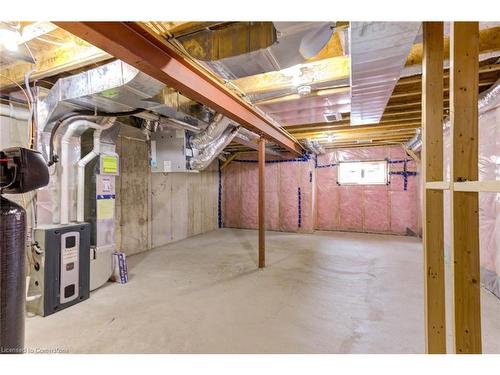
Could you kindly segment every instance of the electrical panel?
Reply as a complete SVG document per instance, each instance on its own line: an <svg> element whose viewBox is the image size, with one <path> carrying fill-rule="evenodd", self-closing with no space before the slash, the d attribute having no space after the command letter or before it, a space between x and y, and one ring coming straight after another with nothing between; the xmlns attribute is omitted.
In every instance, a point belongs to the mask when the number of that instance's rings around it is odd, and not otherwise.
<svg viewBox="0 0 500 375"><path fill-rule="evenodd" d="M79 223L78 224L41 226L35 230L35 245L30 255L30 281L28 289L28 295L27 310L38 315L47 316L89 298L90 239L90 223Z"/></svg>

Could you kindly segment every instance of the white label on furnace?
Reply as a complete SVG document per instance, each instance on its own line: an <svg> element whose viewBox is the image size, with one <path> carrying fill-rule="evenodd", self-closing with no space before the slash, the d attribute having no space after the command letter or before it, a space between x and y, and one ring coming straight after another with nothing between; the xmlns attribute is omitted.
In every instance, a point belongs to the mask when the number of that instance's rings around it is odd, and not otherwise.
<svg viewBox="0 0 500 375"><path fill-rule="evenodd" d="M163 170L165 172L171 172L171 161L167 160L164 161Z"/></svg>
<svg viewBox="0 0 500 375"><path fill-rule="evenodd" d="M72 247L74 248L64 249L63 254L63 264L66 264L78 261L78 248L74 247Z"/></svg>

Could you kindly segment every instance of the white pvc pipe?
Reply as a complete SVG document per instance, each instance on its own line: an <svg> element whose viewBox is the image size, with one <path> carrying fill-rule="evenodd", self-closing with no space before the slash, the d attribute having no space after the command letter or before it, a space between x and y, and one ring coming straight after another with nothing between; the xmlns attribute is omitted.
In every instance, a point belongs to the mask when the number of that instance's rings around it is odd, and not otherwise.
<svg viewBox="0 0 500 375"><path fill-rule="evenodd" d="M77 222L84 222L84 197L85 175L85 166L97 156L100 154L100 140L102 131L109 128L114 124L115 118L108 118L104 124L100 127L94 131L93 138L93 149L84 157L77 163L78 168L77 185Z"/></svg>
<svg viewBox="0 0 500 375"><path fill-rule="evenodd" d="M71 140L76 130L84 128L89 128L100 129L99 125L88 120L84 119L77 119L69 125L62 138L61 143L61 166L62 168L60 178L61 178L60 193L60 224L69 224L69 171L71 166L69 162L69 148Z"/></svg>

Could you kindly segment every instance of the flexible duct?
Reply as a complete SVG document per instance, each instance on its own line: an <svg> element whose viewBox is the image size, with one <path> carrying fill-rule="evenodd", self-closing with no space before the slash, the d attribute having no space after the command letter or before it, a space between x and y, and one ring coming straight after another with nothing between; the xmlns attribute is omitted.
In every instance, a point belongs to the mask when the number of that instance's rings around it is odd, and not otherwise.
<svg viewBox="0 0 500 375"><path fill-rule="evenodd" d="M406 142L405 147L406 148L411 150L417 152L419 151L422 145L421 140L421 129L417 128L415 134L410 140Z"/></svg>
<svg viewBox="0 0 500 375"><path fill-rule="evenodd" d="M93 141L93 149L86 155L81 159L77 163L78 168L77 187L77 222L84 222L84 197L85 175L85 166L96 157L100 155L100 144L102 131L110 128L115 122L116 118L105 118L102 124L99 128L94 128Z"/></svg>
<svg viewBox="0 0 500 375"><path fill-rule="evenodd" d="M77 130L84 130L88 128L100 129L99 125L84 118L77 117L77 119L72 121L68 126L61 140L61 164L62 168L60 178L61 178L60 201L60 224L69 224L69 171L71 166L69 162L69 148L72 137Z"/></svg>
<svg viewBox="0 0 500 375"><path fill-rule="evenodd" d="M500 97L500 79L495 82L495 83L491 88L480 94L478 101L478 115L480 116L490 109L491 106L495 105L498 101ZM420 151L422 146L422 136L421 131L419 128L414 138L407 142L405 146L413 151ZM443 131L447 131L450 126L450 119L448 116L443 123Z"/></svg>
<svg viewBox="0 0 500 375"><path fill-rule="evenodd" d="M324 154L325 152L324 148L320 145L318 141L313 141L309 139L304 139L303 142L304 147L311 153L316 155L320 154Z"/></svg>
<svg viewBox="0 0 500 375"><path fill-rule="evenodd" d="M239 127L227 127L223 132L221 136L217 139L204 148L197 156L190 159L189 164L191 169L196 170L201 170L205 169L226 146L231 142L238 132Z"/></svg>
<svg viewBox="0 0 500 375"><path fill-rule="evenodd" d="M0 196L0 353L22 353L24 346L24 332L25 296L26 284L25 273L25 264L26 212L22 207Z"/></svg>
<svg viewBox="0 0 500 375"><path fill-rule="evenodd" d="M500 79L498 79L492 87L481 94L478 101L478 107L480 115L489 109L492 105L496 104L498 99L500 96Z"/></svg>
<svg viewBox="0 0 500 375"><path fill-rule="evenodd" d="M210 144L219 138L224 131L230 126L234 127L238 125L233 124L230 119L221 114L217 114L214 119L204 131L190 138L190 144L194 149L202 150Z"/></svg>
<svg viewBox="0 0 500 375"><path fill-rule="evenodd" d="M312 141L312 145L317 154L324 154L325 152L324 148L320 145L319 141Z"/></svg>

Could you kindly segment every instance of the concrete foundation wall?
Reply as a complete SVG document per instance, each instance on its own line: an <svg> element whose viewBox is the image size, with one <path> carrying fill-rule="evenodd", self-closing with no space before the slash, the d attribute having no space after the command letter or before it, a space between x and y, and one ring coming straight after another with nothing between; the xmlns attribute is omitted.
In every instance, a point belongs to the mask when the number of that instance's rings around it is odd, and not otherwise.
<svg viewBox="0 0 500 375"><path fill-rule="evenodd" d="M218 227L217 217L218 213L218 173L217 166L214 162L206 171L198 173L153 173L152 178L152 248L157 247L195 235L213 230Z"/></svg>
<svg viewBox="0 0 500 375"><path fill-rule="evenodd" d="M129 255L141 252L195 235L213 230L218 227L218 170L216 161L205 171L198 173L151 173L148 162L149 156L147 142L137 137L131 137L120 135L117 142L117 151L120 156L120 176L116 179L117 199L116 203L117 215L117 230L116 235L118 249Z"/></svg>

